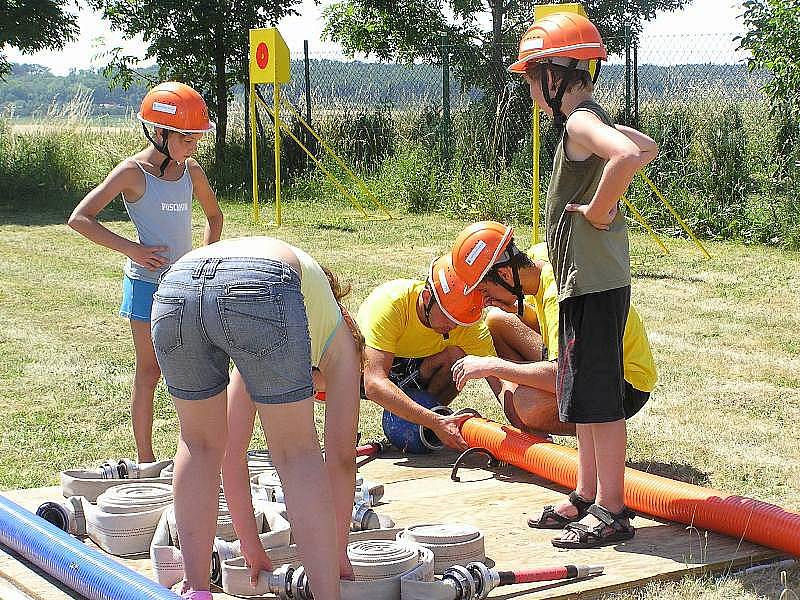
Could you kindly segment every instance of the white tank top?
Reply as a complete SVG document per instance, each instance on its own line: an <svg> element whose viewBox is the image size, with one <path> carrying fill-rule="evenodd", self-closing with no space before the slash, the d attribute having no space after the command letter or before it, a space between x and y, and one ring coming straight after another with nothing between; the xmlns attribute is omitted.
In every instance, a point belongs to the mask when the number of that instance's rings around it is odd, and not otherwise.
<svg viewBox="0 0 800 600"><path fill-rule="evenodd" d="M143 280L155 283L166 268L190 250L192 245L191 233L192 183L190 174L186 165L181 177L175 181L164 180L146 171L138 162L134 161L144 174L145 180L145 192L136 202L129 202L123 198L126 209L137 231L137 242L147 246L164 246L169 249L162 254L169 260L166 266L158 270L152 271L128 259L125 268L126 275L132 279Z"/></svg>

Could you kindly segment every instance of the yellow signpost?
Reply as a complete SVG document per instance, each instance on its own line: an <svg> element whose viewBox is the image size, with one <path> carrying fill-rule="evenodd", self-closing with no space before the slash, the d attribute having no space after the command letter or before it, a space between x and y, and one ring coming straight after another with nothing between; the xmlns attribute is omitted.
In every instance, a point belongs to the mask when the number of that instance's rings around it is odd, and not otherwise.
<svg viewBox="0 0 800 600"><path fill-rule="evenodd" d="M281 97L280 86L290 81L290 57L288 48L277 29L250 29L249 98L249 117L251 128L251 162L253 181L253 217L255 222L259 222L257 141L256 102L260 102L274 121L275 202L275 225L281 225L280 134L282 129L314 162L339 191L348 199L364 218L369 220L393 218L389 211L364 183L302 117L287 99ZM370 215L356 196L348 190L311 150L295 134L289 126L281 120L281 104L319 142L325 153L331 157L355 183L372 206L380 215ZM257 88L257 84L273 84L273 104L271 108Z"/></svg>
<svg viewBox="0 0 800 600"><path fill-rule="evenodd" d="M287 45L276 28L250 29L249 98L249 113L251 136L251 157L253 193L253 215L255 222L259 221L257 148L256 123L256 84L264 83L273 85L274 143L275 187L275 221L278 226L281 222L280 148L280 134L281 128L279 108L280 104L280 85L290 81L290 55Z"/></svg>

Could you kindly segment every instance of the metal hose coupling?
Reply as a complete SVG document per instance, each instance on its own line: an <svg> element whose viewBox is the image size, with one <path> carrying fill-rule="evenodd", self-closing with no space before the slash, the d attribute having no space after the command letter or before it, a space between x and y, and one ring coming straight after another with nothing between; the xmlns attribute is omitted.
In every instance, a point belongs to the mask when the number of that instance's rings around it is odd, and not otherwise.
<svg viewBox="0 0 800 600"><path fill-rule="evenodd" d="M603 574L604 567L599 565L568 565L560 567L548 567L510 571L500 571L490 568L482 562L471 562L465 567L458 565L454 565L444 570L442 577L442 584L446 585L452 592L451 600L485 600L493 589L502 586L516 584L581 578Z"/></svg>
<svg viewBox="0 0 800 600"><path fill-rule="evenodd" d="M367 530L380 529L381 525L379 517L375 511L371 508L369 503L361 501L354 504L352 513L351 524L351 529L356 531Z"/></svg>
<svg viewBox="0 0 800 600"><path fill-rule="evenodd" d="M307 576L303 567L301 566L294 567L289 564L284 564L270 572L266 572L262 571L259 577L260 583L265 584L266 591L281 600L313 600L313 596Z"/></svg>
<svg viewBox="0 0 800 600"><path fill-rule="evenodd" d="M128 458L123 458L114 463L110 461L105 462L96 470L102 479L138 479L140 475L139 465Z"/></svg>

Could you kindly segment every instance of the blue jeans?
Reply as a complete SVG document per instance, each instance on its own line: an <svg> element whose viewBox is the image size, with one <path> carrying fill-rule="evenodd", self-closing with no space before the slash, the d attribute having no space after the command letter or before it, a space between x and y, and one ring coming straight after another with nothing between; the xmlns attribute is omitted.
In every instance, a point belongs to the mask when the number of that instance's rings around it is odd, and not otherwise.
<svg viewBox="0 0 800 600"><path fill-rule="evenodd" d="M229 359L238 367L253 401L263 403L285 403L298 401L313 396L309 329L299 275L289 266L276 260L251 258L202 258L178 261L164 274L154 297L151 321L152 335L156 356L170 393L177 398L188 400L206 399L223 391L229 382Z"/></svg>

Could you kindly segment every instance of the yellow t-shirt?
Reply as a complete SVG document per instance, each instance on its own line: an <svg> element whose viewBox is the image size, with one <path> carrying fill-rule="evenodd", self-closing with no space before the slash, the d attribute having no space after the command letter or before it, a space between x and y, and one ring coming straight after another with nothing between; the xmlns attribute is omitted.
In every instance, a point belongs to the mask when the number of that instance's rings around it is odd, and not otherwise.
<svg viewBox="0 0 800 600"><path fill-rule="evenodd" d="M449 346L458 346L467 354L482 356L495 356L496 352L489 332L483 320L469 327L457 327L450 332L447 339L422 323L417 314L416 305L419 294L424 290L424 281L400 279L387 282L374 289L360 306L356 319L365 338L367 346L405 358L423 358L440 352Z"/></svg>
<svg viewBox="0 0 800 600"><path fill-rule="evenodd" d="M314 258L299 248L292 247L292 251L296 255L301 266L301 291L303 295L308 320L309 334L311 342L311 360L312 366L318 366L334 335L339 324L343 319L341 310L331 290L329 281L323 270Z"/></svg>
<svg viewBox="0 0 800 600"><path fill-rule="evenodd" d="M650 392L654 389L657 378L657 373L645 328L641 318L633 305L631 305L623 336L623 355L624 377L634 388L644 392ZM547 349L548 360L555 360L558 355L558 292L552 267L547 261L541 270L539 287L536 294L525 297L525 310L535 309L543 344ZM528 249L526 253L534 260L547 260L546 245L542 243Z"/></svg>

